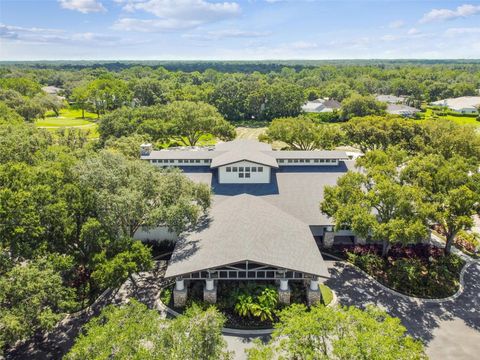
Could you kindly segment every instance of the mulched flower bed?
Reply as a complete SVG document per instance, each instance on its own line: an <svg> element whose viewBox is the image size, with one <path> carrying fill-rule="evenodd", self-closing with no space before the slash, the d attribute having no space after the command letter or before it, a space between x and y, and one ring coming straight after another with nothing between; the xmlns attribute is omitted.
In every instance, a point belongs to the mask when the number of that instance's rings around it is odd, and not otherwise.
<svg viewBox="0 0 480 360"><path fill-rule="evenodd" d="M214 305L225 315L226 319L225 327L237 329L268 329L273 327L273 325L278 319L276 315L273 316L273 321L267 320L263 321L258 318L251 316L242 317L234 311L234 301L230 295L235 289L239 287L240 282L234 281L219 281L217 285L217 303ZM188 295L187 306L184 308L175 308L173 305L173 294L170 298L168 306L179 313L183 313L187 307L194 303L206 308L212 305L203 301L203 288L204 282L200 281L193 281L187 285L188 289ZM306 305L307 301L305 287L301 281L290 281L289 284L292 291L291 296L291 303L302 303ZM256 284L268 286L268 285L276 287L273 281L257 281ZM283 309L286 306L278 303L277 310ZM174 284L166 288L173 293Z"/></svg>
<svg viewBox="0 0 480 360"><path fill-rule="evenodd" d="M386 286L410 296L426 298L443 298L455 294L459 288L459 275L465 261L453 254L445 255L443 249L427 244L420 244L405 246L393 245L389 251L387 258L381 257L381 245L372 244L368 245L336 245L332 250L328 249L327 252L344 258L360 268Z"/></svg>

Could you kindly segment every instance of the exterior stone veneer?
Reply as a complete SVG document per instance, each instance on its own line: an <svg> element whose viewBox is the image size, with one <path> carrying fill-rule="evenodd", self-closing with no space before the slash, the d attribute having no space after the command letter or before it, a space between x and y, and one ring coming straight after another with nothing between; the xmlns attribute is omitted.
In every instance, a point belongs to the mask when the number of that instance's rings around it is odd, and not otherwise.
<svg viewBox="0 0 480 360"><path fill-rule="evenodd" d="M278 297L279 303L289 305L291 300L291 291L290 289L286 290L282 290L278 289Z"/></svg>
<svg viewBox="0 0 480 360"><path fill-rule="evenodd" d="M321 293L319 289L315 290L311 290L310 288L307 288L307 300L308 306L311 306L321 301Z"/></svg>
<svg viewBox="0 0 480 360"><path fill-rule="evenodd" d="M208 290L205 288L204 287L203 293L203 297L204 301L209 303L214 304L217 302L217 287L213 287L215 288L212 290Z"/></svg>
<svg viewBox="0 0 480 360"><path fill-rule="evenodd" d="M174 307L181 308L181 307L185 307L187 298L187 289L185 288L182 290L180 290L174 289L173 294L174 303Z"/></svg>
<svg viewBox="0 0 480 360"><path fill-rule="evenodd" d="M334 232L325 232L324 235L323 240L323 244L325 248L330 248L333 246L334 240Z"/></svg>
<svg viewBox="0 0 480 360"><path fill-rule="evenodd" d="M358 236L355 236L354 241L355 245L365 245L366 243L366 239L362 238Z"/></svg>

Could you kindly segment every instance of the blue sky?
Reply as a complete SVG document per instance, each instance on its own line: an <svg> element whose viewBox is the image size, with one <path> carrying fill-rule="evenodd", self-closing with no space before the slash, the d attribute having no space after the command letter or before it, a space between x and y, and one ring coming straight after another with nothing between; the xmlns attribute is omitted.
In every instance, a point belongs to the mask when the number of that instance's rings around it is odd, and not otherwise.
<svg viewBox="0 0 480 360"><path fill-rule="evenodd" d="M207 59L232 60L265 59L444 58L480 58L480 1L380 0L375 1L355 0L247 0L243 1L187 0L0 0L0 60L102 59L107 60L164 59L180 59L184 60Z"/></svg>

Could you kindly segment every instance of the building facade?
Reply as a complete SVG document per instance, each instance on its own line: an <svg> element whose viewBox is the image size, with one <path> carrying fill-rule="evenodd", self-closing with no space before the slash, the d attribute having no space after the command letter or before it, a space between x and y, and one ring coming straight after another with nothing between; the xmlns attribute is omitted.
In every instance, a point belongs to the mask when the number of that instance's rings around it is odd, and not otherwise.
<svg viewBox="0 0 480 360"><path fill-rule="evenodd" d="M187 283L193 281L205 281L205 300L216 299L216 285L217 281L262 280L276 281L279 285L279 293L282 299L288 299L288 281L303 281L308 284L307 292L310 299L319 299L318 284L329 276L318 246L330 246L335 242L362 242L348 230L334 231L333 220L321 213L319 205L323 198L324 185L335 185L338 178L354 167L353 163L343 151L274 151L269 144L248 140L237 140L206 148L189 148L154 151L149 143L141 146L141 159L161 168L178 167L193 181L210 184L213 194L212 205L201 226L178 236L169 233L164 228L140 229L135 235L136 239L156 241L169 240L177 241L165 275L177 281L174 297L176 304L181 306L186 299Z"/></svg>

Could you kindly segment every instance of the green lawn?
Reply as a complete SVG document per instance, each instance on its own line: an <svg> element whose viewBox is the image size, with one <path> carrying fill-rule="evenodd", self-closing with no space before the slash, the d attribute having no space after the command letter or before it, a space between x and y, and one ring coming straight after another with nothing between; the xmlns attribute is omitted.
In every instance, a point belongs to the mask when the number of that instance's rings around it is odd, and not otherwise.
<svg viewBox="0 0 480 360"><path fill-rule="evenodd" d="M435 119L435 116L432 109L428 108L427 108L425 112L426 113L421 114L424 120L434 120L437 118L440 119L445 119L453 121L458 124L463 125L472 125L478 127L480 127L480 121L476 121L477 117L476 115L468 116L457 116L449 114L445 115L438 115Z"/></svg>
<svg viewBox="0 0 480 360"><path fill-rule="evenodd" d="M85 112L85 119L82 119L82 114L81 110L67 109L62 109L58 118L52 111L47 112L45 119L39 119L34 123L37 127L45 129L49 131L54 132L61 128L76 128L87 131L89 139L97 139L99 136L97 129L97 124L91 121L96 119L96 114Z"/></svg>
<svg viewBox="0 0 480 360"><path fill-rule="evenodd" d="M79 109L65 108L60 111L59 119L60 118L81 119L82 119L82 111ZM85 111L85 119L89 119L93 120L97 119L97 115L94 113L90 113L92 112ZM46 112L46 117L56 118L55 112L51 111Z"/></svg>
<svg viewBox="0 0 480 360"><path fill-rule="evenodd" d="M95 125L90 121L81 119L69 118L65 118L47 117L44 119L38 119L35 123L36 126L41 127L52 127L56 128L63 127L67 127L88 126Z"/></svg>
<svg viewBox="0 0 480 360"><path fill-rule="evenodd" d="M325 306L329 305L332 302L333 298L333 294L331 289L327 286L323 284L320 284L319 286L321 293L322 297L322 301Z"/></svg>

